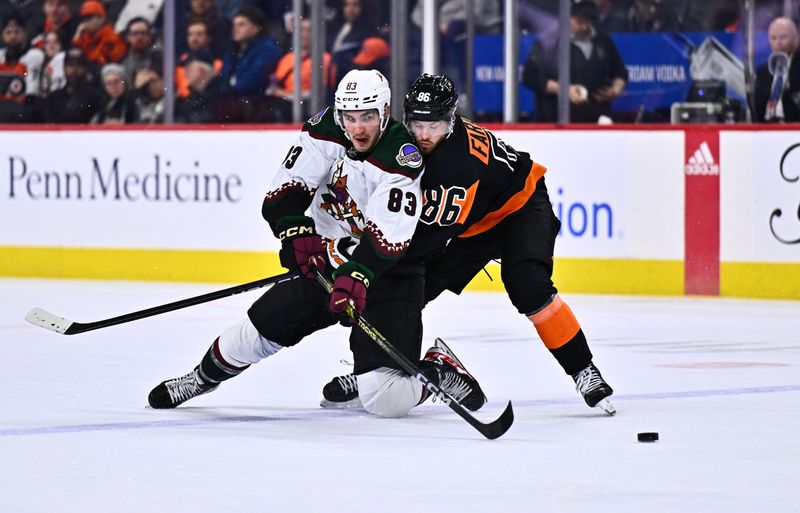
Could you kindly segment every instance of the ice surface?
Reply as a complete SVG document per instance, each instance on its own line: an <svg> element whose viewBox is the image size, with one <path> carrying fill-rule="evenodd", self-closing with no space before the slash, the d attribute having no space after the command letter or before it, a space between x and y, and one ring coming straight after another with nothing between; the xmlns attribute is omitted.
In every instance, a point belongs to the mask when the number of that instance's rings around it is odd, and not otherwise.
<svg viewBox="0 0 800 513"><path fill-rule="evenodd" d="M145 409L147 392L161 380L185 373L196 364L219 331L240 318L259 291L127 324L72 336L61 335L24 322L28 309L38 306L77 322L91 322L221 288L215 285L1 279L0 284L0 512L343 512L454 512L617 512L796 512L800 503L800 441L800 302L691 298L660 298L565 295L589 337L598 367L614 389L615 418L588 408L538 338L528 320L516 313L504 294L472 294L440 298L425 311L426 342L442 336L481 382L490 402L476 416L493 420L511 398L517 419L505 437L489 442L442 404L425 404L406 419L378 419L357 411L329 411L317 407L322 384L350 369L339 360L350 359L345 328L334 327L257 365L219 389L171 412ZM658 443L638 443L637 432L659 431Z"/></svg>

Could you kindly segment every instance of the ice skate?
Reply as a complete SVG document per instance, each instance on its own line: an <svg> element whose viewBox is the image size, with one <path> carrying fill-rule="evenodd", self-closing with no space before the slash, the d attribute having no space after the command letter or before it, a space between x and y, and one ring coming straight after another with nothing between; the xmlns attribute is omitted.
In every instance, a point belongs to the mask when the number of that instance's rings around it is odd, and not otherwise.
<svg viewBox="0 0 800 513"><path fill-rule="evenodd" d="M481 408L487 400L478 382L467 370L453 352L441 339L437 338L434 342L434 346L429 349L420 363L420 368L426 376L434 382L438 387L451 396L469 410L475 411Z"/></svg>
<svg viewBox="0 0 800 513"><path fill-rule="evenodd" d="M358 394L358 386L355 374L351 373L346 375L337 377L333 379L323 387L323 398L320 403L320 407L327 408L340 409L361 408L362 404Z"/></svg>
<svg viewBox="0 0 800 513"><path fill-rule="evenodd" d="M591 362L584 369L572 376L576 384L576 389L582 396L588 406L600 408L609 415L615 415L616 411L613 405L608 398L613 394L613 389L605 382L596 366Z"/></svg>
<svg viewBox="0 0 800 513"><path fill-rule="evenodd" d="M148 397L148 402L151 408L162 409L174 408L192 398L215 390L220 384L207 384L203 382L198 373L199 367L196 367L194 370L183 376L162 382L151 391Z"/></svg>

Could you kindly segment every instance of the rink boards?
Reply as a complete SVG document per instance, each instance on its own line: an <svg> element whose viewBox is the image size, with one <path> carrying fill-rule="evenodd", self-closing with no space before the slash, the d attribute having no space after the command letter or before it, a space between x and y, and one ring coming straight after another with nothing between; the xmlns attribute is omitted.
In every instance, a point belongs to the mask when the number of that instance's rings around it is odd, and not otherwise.
<svg viewBox="0 0 800 513"><path fill-rule="evenodd" d="M562 291L675 295L690 294L800 299L800 133L791 130L695 125L676 127L631 127L564 129L525 126L497 127L498 135L548 168L546 178L552 204L563 225L556 244L556 281ZM239 282L280 272L276 253L279 246L259 214L265 188L296 137L295 127L270 127L129 130L45 130L31 129L0 131L0 276L224 282ZM470 287L483 290L501 290L500 274L490 268L494 281L482 275Z"/></svg>

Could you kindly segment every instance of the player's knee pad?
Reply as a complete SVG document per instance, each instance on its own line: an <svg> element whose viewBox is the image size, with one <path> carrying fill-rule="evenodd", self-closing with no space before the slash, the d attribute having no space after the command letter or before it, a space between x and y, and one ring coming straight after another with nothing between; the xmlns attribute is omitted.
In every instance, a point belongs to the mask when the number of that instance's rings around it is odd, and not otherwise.
<svg viewBox="0 0 800 513"><path fill-rule="evenodd" d="M244 366L259 362L261 360L274 354L282 348L282 346L262 336L248 317L229 327L219 336L218 345L220 357L231 366Z"/></svg>
<svg viewBox="0 0 800 513"><path fill-rule="evenodd" d="M504 262L501 268L501 277L510 300L520 313L527 314L538 309L550 300L557 292L551 279L551 273L548 267L533 260L529 259L516 262L508 265Z"/></svg>
<svg viewBox="0 0 800 513"><path fill-rule="evenodd" d="M543 342L548 349L555 350L565 345L580 332L580 326L569 306L562 300L558 294L554 294L546 303L533 313L528 314L528 318L532 321Z"/></svg>
<svg viewBox="0 0 800 513"><path fill-rule="evenodd" d="M404 417L419 402L422 392L422 385L419 381L402 371L385 367L357 375L359 396L365 410L379 417Z"/></svg>

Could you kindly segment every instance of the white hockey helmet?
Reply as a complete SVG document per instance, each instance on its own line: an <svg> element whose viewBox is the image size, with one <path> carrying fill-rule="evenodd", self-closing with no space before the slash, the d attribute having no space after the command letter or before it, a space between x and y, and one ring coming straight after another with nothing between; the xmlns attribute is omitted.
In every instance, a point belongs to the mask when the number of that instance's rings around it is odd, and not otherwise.
<svg viewBox="0 0 800 513"><path fill-rule="evenodd" d="M335 92L334 117L337 124L344 130L341 111L377 109L380 117L380 131L383 132L388 124L389 116L385 114L385 107L391 105L391 91L387 79L378 70L351 70L340 81Z"/></svg>

